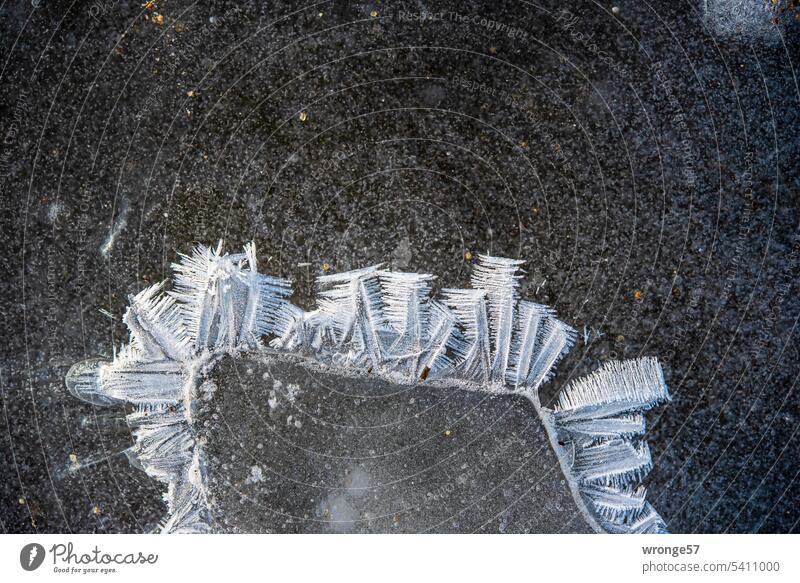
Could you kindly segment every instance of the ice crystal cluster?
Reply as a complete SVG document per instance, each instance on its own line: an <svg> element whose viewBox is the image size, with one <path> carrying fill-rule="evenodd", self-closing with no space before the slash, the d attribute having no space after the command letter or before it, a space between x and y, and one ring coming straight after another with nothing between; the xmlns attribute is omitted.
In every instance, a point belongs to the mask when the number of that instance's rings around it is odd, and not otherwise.
<svg viewBox="0 0 800 583"><path fill-rule="evenodd" d="M796 13L794 9L795 3L788 0L732 0L703 0L702 9L705 23L714 34L724 38L740 38L746 41L758 41L774 44L781 42L781 36L787 34L785 31L781 32L779 25L783 19L787 26ZM785 11L787 16L782 18Z"/></svg>
<svg viewBox="0 0 800 583"><path fill-rule="evenodd" d="M557 363L575 341L575 331L560 320L550 308L520 298L521 261L479 255L468 289L443 289L438 298L431 297L433 275L392 272L377 266L318 277L317 309L307 312L290 303L291 285L287 280L258 274L254 244L247 245L241 254L224 254L221 243L215 248L199 246L173 266L176 276L171 290L158 283L131 297L124 321L130 330L130 343L119 350L112 362L89 360L72 366L66 382L73 395L100 406L126 402L135 409L128 417L137 437L129 457L154 478L167 484L168 517L163 532L204 532L211 529L212 519L207 497L203 449L193 432L193 408L202 381L221 356L270 348L301 355L345 374L376 374L397 383L454 382L470 390L522 394L530 400L548 432L576 501L597 530L608 532L665 532L665 524L647 501L641 480L653 464L645 439L644 411L669 398L660 367L654 358L609 363L588 376L571 383L561 391L554 410L541 406L537 389L551 377Z"/></svg>

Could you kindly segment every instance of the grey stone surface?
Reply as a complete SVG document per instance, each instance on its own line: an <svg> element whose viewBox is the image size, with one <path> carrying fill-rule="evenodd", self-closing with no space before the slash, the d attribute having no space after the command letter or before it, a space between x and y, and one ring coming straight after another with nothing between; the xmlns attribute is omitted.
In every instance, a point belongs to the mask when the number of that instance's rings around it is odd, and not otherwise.
<svg viewBox="0 0 800 583"><path fill-rule="evenodd" d="M0 7L0 180L3 247L0 448L0 529L13 532L151 532L163 515L160 486L129 465L122 451L133 442L121 410L93 408L68 396L62 381L69 365L86 357L109 357L127 334L120 318L129 294L169 275L169 263L196 242L224 238L231 249L255 238L262 271L295 279L297 304L312 305L313 277L328 267L340 270L376 263L438 274L437 286L466 285L471 254L484 251L528 260L524 296L554 306L565 321L587 332L541 395L546 405L565 380L592 370L603 360L644 354L660 356L674 401L648 415L655 467L647 479L652 502L674 532L789 532L798 529L798 273L798 39L790 11L764 35L716 34L699 2L619 3L563 2L378 3L190 2L174 0L157 5L163 21L139 2L15 2ZM451 516L480 500L451 498ZM443 18L414 18L422 10Z"/></svg>

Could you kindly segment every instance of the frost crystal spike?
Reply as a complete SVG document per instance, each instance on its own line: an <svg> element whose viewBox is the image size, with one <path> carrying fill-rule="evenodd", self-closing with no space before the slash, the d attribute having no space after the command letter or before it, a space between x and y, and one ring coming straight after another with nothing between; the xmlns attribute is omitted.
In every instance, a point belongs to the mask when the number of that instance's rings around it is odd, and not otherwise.
<svg viewBox="0 0 800 583"><path fill-rule="evenodd" d="M539 404L538 388L550 379L557 364L575 342L576 332L558 319L551 308L519 298L520 261L481 255L473 270L470 289L445 289L440 302L430 297L433 275L391 272L377 266L318 277L318 308L307 313L289 302L290 282L258 273L255 246L248 243L241 254L225 255L221 242L214 248L200 245L174 265L174 287L165 293L163 284L152 285L131 298L124 320L130 331L129 344L118 351L112 363L94 359L75 364L67 374L67 387L77 397L102 407L128 402L134 409L128 418L137 440L128 452L131 462L167 486L168 515L163 532L205 532L213 528L206 487L204 453L193 428L192 407L201 383L222 355L261 350L265 346L311 358L319 364L344 371L358 369L399 383L420 383L452 378L471 390L524 395L530 400L547 430L577 502L597 530L608 532L666 532L666 525L645 498L645 489L639 483L653 465L645 435L644 412L670 398L658 362L652 358L610 363L561 390L554 410Z"/></svg>
<svg viewBox="0 0 800 583"><path fill-rule="evenodd" d="M504 383L509 361L513 329L514 313L518 299L517 287L520 276L518 272L523 261L479 255L479 260L473 271L470 284L473 288L485 290L488 310L493 353L489 377L492 382Z"/></svg>
<svg viewBox="0 0 800 583"><path fill-rule="evenodd" d="M419 364L430 336L431 302L429 297L433 276L428 274L384 272L380 273L386 320L391 334L397 336L388 348L386 358L398 372L412 379L417 377L420 372Z"/></svg>

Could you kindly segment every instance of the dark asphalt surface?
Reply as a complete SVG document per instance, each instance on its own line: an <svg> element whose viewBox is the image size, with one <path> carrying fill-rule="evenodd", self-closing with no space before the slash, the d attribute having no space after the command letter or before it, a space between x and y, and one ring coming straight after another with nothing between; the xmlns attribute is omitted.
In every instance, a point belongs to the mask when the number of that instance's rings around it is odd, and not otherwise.
<svg viewBox="0 0 800 583"><path fill-rule="evenodd" d="M316 274L377 263L439 275L437 286L467 285L472 255L483 251L527 260L524 296L553 306L582 336L541 397L546 405L562 383L610 358L657 355L674 399L648 416L655 467L647 479L650 500L674 532L797 532L800 515L797 317L800 266L798 28L792 7L779 15L742 12L727 0L703 2L435 2L383 3L185 2L35 2L0 4L0 165L2 256L0 375L0 528L7 532L150 532L164 515L161 488L120 454L132 441L122 410L91 408L66 394L62 377L73 362L88 357L107 357L128 337L121 319L129 294L170 276L169 264L198 241L224 240L231 251L255 239L262 271L297 281L296 303L309 308ZM463 497L443 499L436 513L454 515L492 488L488 478ZM482 421L488 426L499 410L488 408ZM498 444L511 429L495 424ZM523 518L511 509L509 531Z"/></svg>

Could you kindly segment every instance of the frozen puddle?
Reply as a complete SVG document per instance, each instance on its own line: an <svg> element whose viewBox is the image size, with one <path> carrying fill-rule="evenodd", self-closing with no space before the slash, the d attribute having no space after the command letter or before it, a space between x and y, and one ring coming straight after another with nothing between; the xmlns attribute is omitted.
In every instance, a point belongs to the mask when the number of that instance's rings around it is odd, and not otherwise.
<svg viewBox="0 0 800 583"><path fill-rule="evenodd" d="M573 499L544 427L530 402L518 396L481 394L444 381L403 386L365 375L355 376L326 371L302 358L280 355L247 355L237 359L223 358L211 376L217 389L195 417L205 451L209 498L216 529L227 531L275 532L591 532L591 527ZM286 387L297 387L291 398Z"/></svg>
<svg viewBox="0 0 800 583"><path fill-rule="evenodd" d="M645 411L669 398L658 363L651 358L611 363L561 389L555 410L541 407L537 392L574 341L575 332L545 306L519 298L520 261L482 255L474 266L469 289L443 289L439 299L430 298L432 275L389 272L377 266L319 277L318 308L308 313L289 303L290 282L257 273L255 248L249 244L241 254L227 255L218 248L200 247L173 267L177 275L171 289L160 283L133 296L124 318L132 337L112 362L90 360L74 365L67 375L67 386L75 396L100 406L133 405L129 419L137 440L129 452L132 462L165 485L169 509L163 532L665 532L666 526L646 500L641 482L653 463L645 440Z"/></svg>

